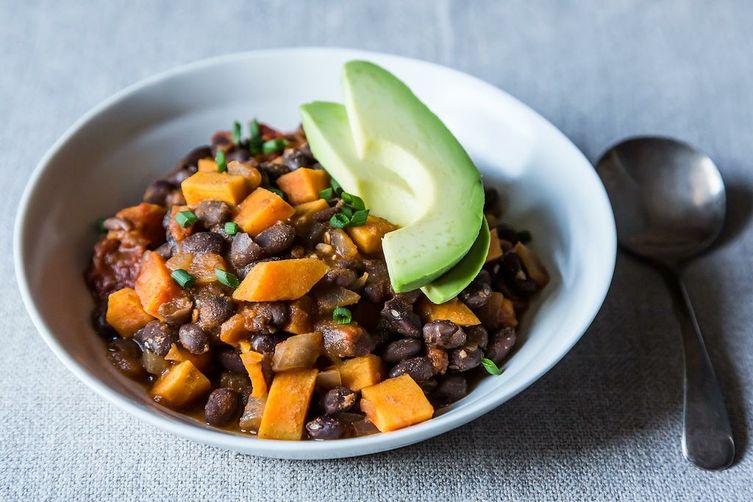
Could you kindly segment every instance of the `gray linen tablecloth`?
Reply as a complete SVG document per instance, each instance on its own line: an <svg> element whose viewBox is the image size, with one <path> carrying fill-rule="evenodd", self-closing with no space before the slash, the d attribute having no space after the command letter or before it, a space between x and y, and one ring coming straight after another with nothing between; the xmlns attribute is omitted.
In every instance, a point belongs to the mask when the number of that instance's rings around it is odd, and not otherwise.
<svg viewBox="0 0 753 502"><path fill-rule="evenodd" d="M691 500L753 500L753 464L747 430L753 429L753 283L750 276L753 239L748 221L753 201L753 3L744 1L422 1L200 2L122 1L94 2L1 0L0 9L0 221L8 236L1 240L0 283L0 500L243 500L478 500L520 499ZM593 160L613 142L629 135L653 133L682 137L708 151L719 164L730 190L730 229L725 244L688 270L688 284L728 401L740 453L736 466L724 472L706 473L691 466L681 456L681 355L677 328L663 284L655 273L620 255L611 292L595 322L576 348L545 377L503 407L464 427L418 445L371 457L321 462L299 462L262 459L199 445L153 430L110 405L74 378L43 344L22 307L14 280L10 232L21 190L42 153L80 114L121 88L154 73L204 57L260 48L307 45L349 46L418 57L472 73L510 92L551 120Z"/></svg>

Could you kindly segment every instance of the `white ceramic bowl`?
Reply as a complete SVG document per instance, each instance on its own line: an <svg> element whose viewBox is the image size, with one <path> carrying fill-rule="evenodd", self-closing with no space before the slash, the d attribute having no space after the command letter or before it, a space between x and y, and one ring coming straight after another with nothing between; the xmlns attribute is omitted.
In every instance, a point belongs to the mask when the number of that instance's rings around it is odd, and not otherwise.
<svg viewBox="0 0 753 502"><path fill-rule="evenodd" d="M342 49L288 49L240 54L203 61L164 73L123 90L85 115L58 140L40 162L23 195L15 227L15 266L21 294L32 320L51 349L76 376L108 400L149 424L192 440L255 455L305 459L333 458L368 454L408 445L453 429L499 406L538 379L565 355L587 329L606 295L612 276L616 250L614 220L605 192L589 162L563 134L532 110L500 90L470 76L434 64L393 56ZM486 182L502 189L508 200L507 220L532 231L534 244L554 279L538 297L522 323L520 344L501 376L486 378L465 398L427 422L394 432L328 442L291 442L266 440L220 431L152 403L142 387L119 374L104 358L104 347L88 323L93 303L81 277L97 235L92 230L95 219L137 202L148 183L167 170L194 146L205 144L216 129L229 128L233 120L257 117L279 128L293 129L299 123L297 105L312 100L341 100L340 74L343 63L354 58L373 60L401 77L446 123L477 162Z"/></svg>

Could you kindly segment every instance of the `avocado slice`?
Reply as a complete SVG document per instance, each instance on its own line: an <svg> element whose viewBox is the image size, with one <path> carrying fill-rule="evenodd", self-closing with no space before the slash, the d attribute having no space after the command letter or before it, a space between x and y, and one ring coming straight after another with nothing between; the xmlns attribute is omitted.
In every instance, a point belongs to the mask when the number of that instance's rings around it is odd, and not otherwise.
<svg viewBox="0 0 753 502"><path fill-rule="evenodd" d="M312 152L344 189L363 198L374 213L398 224L401 228L386 235L383 240L383 250L393 288L396 292L410 291L427 285L447 272L464 258L478 238L483 218L484 193L479 172L461 145L439 119L397 78L377 65L363 61L350 61L344 67L345 106L334 103L316 102L301 106L303 124ZM454 290L461 281L454 279L442 284L454 284L433 289L435 298L445 297L438 292ZM461 269L469 273L475 266L464 265ZM478 261L469 257L469 264Z"/></svg>

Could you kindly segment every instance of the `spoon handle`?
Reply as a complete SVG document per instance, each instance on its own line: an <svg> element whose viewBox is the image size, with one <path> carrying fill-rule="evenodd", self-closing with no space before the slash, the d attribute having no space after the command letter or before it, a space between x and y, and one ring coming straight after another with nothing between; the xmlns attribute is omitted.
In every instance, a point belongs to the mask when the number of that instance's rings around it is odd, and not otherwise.
<svg viewBox="0 0 753 502"><path fill-rule="evenodd" d="M731 465L735 455L735 448L729 419L722 394L710 359L708 355L689 295L678 272L674 271L667 275L667 280L673 295L675 313L680 321L684 347L685 370L684 381L684 418L683 453L687 459L703 469L722 469Z"/></svg>

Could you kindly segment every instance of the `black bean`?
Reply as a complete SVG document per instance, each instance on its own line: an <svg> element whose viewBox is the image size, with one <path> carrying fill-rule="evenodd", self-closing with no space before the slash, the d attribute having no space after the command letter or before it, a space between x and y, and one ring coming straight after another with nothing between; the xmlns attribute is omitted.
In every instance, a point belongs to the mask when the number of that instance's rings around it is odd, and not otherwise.
<svg viewBox="0 0 753 502"><path fill-rule="evenodd" d="M173 247L170 242L166 242L161 245L155 250L165 261L171 258L173 254Z"/></svg>
<svg viewBox="0 0 753 502"><path fill-rule="evenodd" d="M322 241L328 227L324 224L320 222L315 222L310 225L306 227L306 231L302 238L308 242L312 246L314 246Z"/></svg>
<svg viewBox="0 0 753 502"><path fill-rule="evenodd" d="M191 315L193 308L193 303L190 298L181 296L162 304L158 308L158 314L168 323L172 325L181 324L187 322Z"/></svg>
<svg viewBox="0 0 753 502"><path fill-rule="evenodd" d="M479 308L485 305L491 296L492 291L491 286L489 283L474 280L460 293L459 297L462 302L472 309Z"/></svg>
<svg viewBox="0 0 753 502"><path fill-rule="evenodd" d="M213 156L210 146L202 146L196 148L183 158L176 167L178 169L187 169L190 171L196 172L199 159L214 157Z"/></svg>
<svg viewBox="0 0 753 502"><path fill-rule="evenodd" d="M345 433L345 426L338 420L332 417L321 416L311 421L306 424L306 429L311 438L317 440L330 440L339 439Z"/></svg>
<svg viewBox="0 0 753 502"><path fill-rule="evenodd" d="M230 371L223 371L220 376L220 387L232 389L242 395L251 390L252 386L249 376L246 372L242 373Z"/></svg>
<svg viewBox="0 0 753 502"><path fill-rule="evenodd" d="M237 161L241 162L245 162L251 159L251 153L246 149L241 147L237 147L233 149L233 150L226 154L226 162Z"/></svg>
<svg viewBox="0 0 753 502"><path fill-rule="evenodd" d="M312 220L319 222L325 222L329 221L332 217L340 211L340 208L336 206L331 207L315 212L312 216Z"/></svg>
<svg viewBox="0 0 753 502"><path fill-rule="evenodd" d="M220 201L205 200L201 202L195 207L194 212L199 219L204 223L206 228L228 221L232 213L232 209L227 203Z"/></svg>
<svg viewBox="0 0 753 502"><path fill-rule="evenodd" d="M196 301L196 306L199 312L198 325L205 331L210 332L217 329L226 320L235 313L235 306L231 300L227 297L222 295L208 295L206 296L200 296Z"/></svg>
<svg viewBox="0 0 753 502"><path fill-rule="evenodd" d="M225 248L225 242L223 238L215 233L209 232L199 232L186 237L182 242L182 252L186 253L201 254L209 253L222 254Z"/></svg>
<svg viewBox="0 0 753 502"><path fill-rule="evenodd" d="M392 290L386 265L383 260L364 260L365 269L368 274L366 285L364 289L364 293L367 299L373 303L381 303L390 295Z"/></svg>
<svg viewBox="0 0 753 502"><path fill-rule="evenodd" d="M228 388L217 388L210 394L205 406L205 419L208 424L213 425L225 425L235 418L239 409L239 396L237 392Z"/></svg>
<svg viewBox="0 0 753 502"><path fill-rule="evenodd" d="M347 324L340 324L330 321L326 321L318 324L318 330L323 334L324 347L326 351L330 356L341 357L354 357L367 355L373 350L375 343L371 336L360 326L355 322Z"/></svg>
<svg viewBox="0 0 753 502"><path fill-rule="evenodd" d="M285 223L278 222L257 235L255 241L263 250L266 255L277 255L282 253L288 249L292 244L295 238L295 228Z"/></svg>
<svg viewBox="0 0 753 502"><path fill-rule="evenodd" d="M415 304L421 296L422 294L420 290L415 290L408 292L395 294L394 298L398 301L402 302L406 304L411 305Z"/></svg>
<svg viewBox="0 0 753 502"><path fill-rule="evenodd" d="M258 168L262 173L268 177L269 181L275 181L281 176L290 172L290 168L283 164L274 163L270 162L264 162L259 164Z"/></svg>
<svg viewBox="0 0 753 502"><path fill-rule="evenodd" d="M404 301L399 297L394 297L385 303L380 315L388 321L393 330L405 336L418 339L421 335L421 322L419 316L413 312L412 305Z"/></svg>
<svg viewBox="0 0 753 502"><path fill-rule="evenodd" d="M288 321L290 317L290 307L288 303L280 301L278 302L255 302L248 305L245 312L245 326L249 331L259 334L273 334L280 330Z"/></svg>
<svg viewBox="0 0 753 502"><path fill-rule="evenodd" d="M357 397L355 393L346 387L335 387L324 394L320 401L320 405L323 411L327 415L331 415L350 410L355 404L357 400Z"/></svg>
<svg viewBox="0 0 753 502"><path fill-rule="evenodd" d="M324 275L323 281L335 285L348 288L357 278L356 274L353 270L346 268L333 267Z"/></svg>
<svg viewBox="0 0 753 502"><path fill-rule="evenodd" d="M148 186L142 198L144 202L164 206L166 202L166 198L174 188L173 184L165 180L157 180Z"/></svg>
<svg viewBox="0 0 753 502"><path fill-rule="evenodd" d="M196 324L185 324L179 328L179 341L190 353L199 355L206 353L209 349L209 339L206 333Z"/></svg>
<svg viewBox="0 0 753 502"><path fill-rule="evenodd" d="M477 347L462 347L452 351L450 355L450 368L463 372L479 366L484 356L484 352Z"/></svg>
<svg viewBox="0 0 753 502"><path fill-rule="evenodd" d="M484 211L493 213L491 214L496 214L499 204L499 194L497 190L493 188L485 188L485 194Z"/></svg>
<svg viewBox="0 0 753 502"><path fill-rule="evenodd" d="M144 377L146 374L141 364L141 354L138 346L132 339L117 339L110 343L108 347L107 358L117 369L130 378L138 379Z"/></svg>
<svg viewBox="0 0 753 502"><path fill-rule="evenodd" d="M291 170L295 170L301 167L311 166L315 161L309 149L307 148L288 149L283 156L283 163Z"/></svg>
<svg viewBox="0 0 753 502"><path fill-rule="evenodd" d="M418 354L421 350L423 346L422 342L418 339L413 339L407 338L392 342L387 346L382 355L383 361L389 364L393 364Z"/></svg>
<svg viewBox="0 0 753 502"><path fill-rule="evenodd" d="M432 394L432 398L437 402L443 404L449 404L459 400L467 395L468 389L467 381L463 376L457 375L451 375L441 380L439 384Z"/></svg>
<svg viewBox="0 0 753 502"><path fill-rule="evenodd" d="M427 347L426 355L429 359L432 365L433 373L441 375L447 372L449 364L449 356L445 350L438 347Z"/></svg>
<svg viewBox="0 0 753 502"><path fill-rule="evenodd" d="M237 373L246 374L246 369L242 362L238 353L234 349L228 348L224 348L217 350L217 359L222 367L229 371Z"/></svg>
<svg viewBox="0 0 753 502"><path fill-rule="evenodd" d="M497 232L500 239L507 241L514 245L519 241L518 233L514 228L504 223L497 224Z"/></svg>
<svg viewBox="0 0 753 502"><path fill-rule="evenodd" d="M232 136L230 131L216 131L211 138L212 149L215 154L219 151L228 152L233 146Z"/></svg>
<svg viewBox="0 0 753 502"><path fill-rule="evenodd" d="M255 335L251 340L251 345L252 349L256 352L263 353L273 353L277 344L283 340L283 337L275 335Z"/></svg>
<svg viewBox="0 0 753 502"><path fill-rule="evenodd" d="M247 233L237 233L234 237L230 247L229 257L231 262L236 269L240 269L261 258L264 253L261 247L256 243L252 239Z"/></svg>
<svg viewBox="0 0 753 502"><path fill-rule="evenodd" d="M486 350L488 343L489 336L487 330L481 325L476 325L474 326L470 326L465 328L466 336L466 345L471 346L476 346L483 350Z"/></svg>
<svg viewBox="0 0 753 502"><path fill-rule="evenodd" d="M415 358L406 359L392 367L389 373L389 377L391 378L406 374L410 375L415 381L420 382L430 379L434 374L431 362L428 357L413 357Z"/></svg>
<svg viewBox="0 0 753 502"><path fill-rule="evenodd" d="M462 346L466 341L466 334L461 328L451 321L447 320L436 320L428 323L423 326L423 337L426 344L439 347L445 349L452 349Z"/></svg>
<svg viewBox="0 0 753 502"><path fill-rule="evenodd" d="M148 323L134 334L134 340L146 349L150 350L163 358L169 352L172 343L176 342L176 337L173 329L167 324L154 319Z"/></svg>
<svg viewBox="0 0 753 502"><path fill-rule="evenodd" d="M398 335L392 331L386 320L380 319L377 323L376 327L369 332L374 342L374 352L380 352L384 350L389 343L395 339Z"/></svg>
<svg viewBox="0 0 753 502"><path fill-rule="evenodd" d="M505 358L509 353L516 342L517 335L515 329L510 327L506 327L492 334L486 352L486 357L493 361L498 365L502 363Z"/></svg>
<svg viewBox="0 0 753 502"><path fill-rule="evenodd" d="M167 175L163 180L169 183L174 186L178 186L186 179L196 172L195 164L192 168L184 168L178 169ZM167 198L166 201L167 204Z"/></svg>

